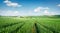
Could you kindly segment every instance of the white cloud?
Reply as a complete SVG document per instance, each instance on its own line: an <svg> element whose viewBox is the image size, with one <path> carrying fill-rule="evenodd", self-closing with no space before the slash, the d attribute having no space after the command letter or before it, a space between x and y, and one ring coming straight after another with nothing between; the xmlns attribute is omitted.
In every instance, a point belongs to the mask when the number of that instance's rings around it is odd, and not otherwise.
<svg viewBox="0 0 60 33"><path fill-rule="evenodd" d="M34 9L34 12L40 12L42 10L48 10L50 8L46 7L36 7L38 8Z"/></svg>
<svg viewBox="0 0 60 33"><path fill-rule="evenodd" d="M44 13L44 15L50 15L48 16L55 15L55 12L50 12L47 10L45 10Z"/></svg>
<svg viewBox="0 0 60 33"><path fill-rule="evenodd" d="M56 13L52 12L49 12L50 8L46 7L36 7L38 8L34 9L34 12L38 12L42 11L43 15L50 15L48 16L53 15Z"/></svg>
<svg viewBox="0 0 60 33"><path fill-rule="evenodd" d="M7 6L16 7L21 7L22 5L17 4L19 3L14 3L8 0L5 0L4 3L6 3Z"/></svg>
<svg viewBox="0 0 60 33"><path fill-rule="evenodd" d="M45 10L44 12L45 14L49 14L48 10Z"/></svg>
<svg viewBox="0 0 60 33"><path fill-rule="evenodd" d="M56 5L60 7L60 4Z"/></svg>
<svg viewBox="0 0 60 33"><path fill-rule="evenodd" d="M4 3L11 3L11 1L7 0L5 0Z"/></svg>
<svg viewBox="0 0 60 33"><path fill-rule="evenodd" d="M20 14L20 12L18 11L5 11L1 12L1 15L6 16L19 16Z"/></svg>
<svg viewBox="0 0 60 33"><path fill-rule="evenodd" d="M40 7L39 7L35 9L34 8L34 12L38 12L41 11Z"/></svg>

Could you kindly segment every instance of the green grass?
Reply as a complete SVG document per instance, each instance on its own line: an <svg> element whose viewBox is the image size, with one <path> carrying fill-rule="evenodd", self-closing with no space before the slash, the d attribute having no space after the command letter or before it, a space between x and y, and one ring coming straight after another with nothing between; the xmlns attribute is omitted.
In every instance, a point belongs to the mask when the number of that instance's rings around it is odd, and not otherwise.
<svg viewBox="0 0 60 33"><path fill-rule="evenodd" d="M27 18L23 17L25 18L21 17L23 18L17 17L12 17L0 16L0 33L60 33L60 17L53 17L55 16L51 17L46 17L48 16L42 17L36 17L38 16L34 17L25 17Z"/></svg>

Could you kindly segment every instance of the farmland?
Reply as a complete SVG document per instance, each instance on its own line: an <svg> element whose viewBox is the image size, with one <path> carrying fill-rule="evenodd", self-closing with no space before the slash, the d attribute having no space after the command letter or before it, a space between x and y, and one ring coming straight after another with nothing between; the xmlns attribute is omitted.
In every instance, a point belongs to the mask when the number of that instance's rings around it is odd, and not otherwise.
<svg viewBox="0 0 60 33"><path fill-rule="evenodd" d="M38 16L34 17L36 16L24 17L12 17L4 16L0 16L0 33L60 33L60 17L52 16L53 17L49 16L44 16L46 17L42 16L41 17L39 16Z"/></svg>

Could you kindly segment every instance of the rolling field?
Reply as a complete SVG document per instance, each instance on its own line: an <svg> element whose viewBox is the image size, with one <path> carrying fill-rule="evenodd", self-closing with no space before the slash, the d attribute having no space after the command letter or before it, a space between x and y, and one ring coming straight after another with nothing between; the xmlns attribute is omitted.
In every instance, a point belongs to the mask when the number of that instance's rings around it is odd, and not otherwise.
<svg viewBox="0 0 60 33"><path fill-rule="evenodd" d="M29 18L21 17L23 18L17 17L5 17L1 16L3 17L0 16L0 33L60 33L60 17L27 17Z"/></svg>

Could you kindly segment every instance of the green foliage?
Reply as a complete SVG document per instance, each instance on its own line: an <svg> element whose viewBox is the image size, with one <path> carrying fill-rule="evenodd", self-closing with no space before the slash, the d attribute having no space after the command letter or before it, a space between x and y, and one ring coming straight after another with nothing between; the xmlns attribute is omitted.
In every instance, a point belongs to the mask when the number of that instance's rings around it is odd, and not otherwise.
<svg viewBox="0 0 60 33"><path fill-rule="evenodd" d="M0 16L0 33L34 33L32 32L37 33L37 32L40 33L60 33L60 17L52 16L33 16L21 17L23 16L19 17L15 17L17 16L12 17L10 16Z"/></svg>

